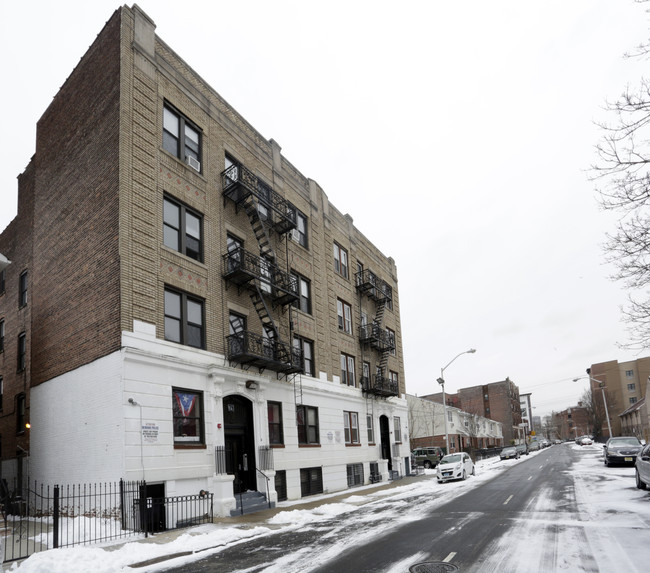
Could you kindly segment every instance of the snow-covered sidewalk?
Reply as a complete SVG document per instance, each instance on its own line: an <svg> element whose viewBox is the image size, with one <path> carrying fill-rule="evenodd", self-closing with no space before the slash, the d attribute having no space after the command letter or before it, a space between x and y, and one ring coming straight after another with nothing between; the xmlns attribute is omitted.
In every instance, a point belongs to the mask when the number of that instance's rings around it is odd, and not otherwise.
<svg viewBox="0 0 650 573"><path fill-rule="evenodd" d="M85 547L51 550L33 555L20 565L14 564L4 570L26 573L115 573L129 571L131 566L138 564L141 573L152 573L174 565L179 566L221 551L226 545L248 538L269 535L278 531L296 529L354 511L369 503L380 504L421 495L424 503L442 505L480 483L490 480L509 467L556 448L573 448L581 451L581 457L571 470L576 476L576 490L587 488L595 472L604 473L605 468L602 462L602 445L578 446L571 443L532 453L517 460L500 461L497 457L481 461L476 464L477 475L464 481L437 484L434 470L426 470L425 475L386 484L357 487L350 491L311 497L306 500L279 503L275 510L228 520L220 520L216 523L162 534L118 545ZM650 494L634 488L634 468L617 468L616 472L607 472L608 480L597 480L598 496L595 490L579 502L590 505L586 510L603 514L603 520L613 510L638 514L637 519L650 525L650 503L638 503L639 497L647 498ZM643 548L646 557L650 558L650 550Z"/></svg>

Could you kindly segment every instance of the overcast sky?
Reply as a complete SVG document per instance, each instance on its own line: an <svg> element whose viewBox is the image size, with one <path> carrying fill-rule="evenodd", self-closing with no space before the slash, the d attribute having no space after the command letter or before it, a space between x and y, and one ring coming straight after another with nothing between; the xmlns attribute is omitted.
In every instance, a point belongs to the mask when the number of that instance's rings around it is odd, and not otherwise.
<svg viewBox="0 0 650 573"><path fill-rule="evenodd" d="M603 264L602 244L615 219L599 210L588 172L600 134L593 121L606 118L603 105L641 77L644 61L624 59L623 54L648 38L648 19L643 6L628 0L387 1L185 0L142 0L137 3L157 24L157 33L266 138L278 141L285 156L306 176L318 181L339 211L350 214L359 230L397 263L407 392L420 395L440 391L435 378L456 355L474 346L478 352L461 356L445 372L447 391L512 378L522 393L531 392L535 416L573 406L588 384L571 382L593 363L638 357L616 345L627 341L619 310L626 298L622 286L607 279L613 270ZM0 45L3 55L3 88L0 92L4 136L0 140L0 230L16 215L17 178L34 154L36 122L119 3L105 0L0 1Z"/></svg>

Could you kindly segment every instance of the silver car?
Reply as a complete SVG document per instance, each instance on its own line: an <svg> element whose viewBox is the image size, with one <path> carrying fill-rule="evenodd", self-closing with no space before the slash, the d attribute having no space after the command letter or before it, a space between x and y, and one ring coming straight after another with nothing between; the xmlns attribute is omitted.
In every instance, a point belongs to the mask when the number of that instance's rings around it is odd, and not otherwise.
<svg viewBox="0 0 650 573"><path fill-rule="evenodd" d="M646 489L647 486L650 486L650 444L646 444L637 456L635 463L635 468L636 486L640 489Z"/></svg>

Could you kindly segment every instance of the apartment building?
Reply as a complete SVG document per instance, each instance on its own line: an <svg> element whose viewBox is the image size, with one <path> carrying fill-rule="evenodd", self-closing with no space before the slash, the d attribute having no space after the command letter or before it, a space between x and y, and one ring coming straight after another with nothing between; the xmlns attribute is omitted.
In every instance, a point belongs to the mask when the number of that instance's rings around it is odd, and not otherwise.
<svg viewBox="0 0 650 573"><path fill-rule="evenodd" d="M265 139L156 34L153 20L136 5L116 10L37 123L36 153L19 179L19 213L0 236L0 252L12 262L3 272L0 313L4 352L0 353L2 477L22 479L26 472L41 484L145 479L156 496L177 496L209 491L215 495L215 514L228 516L240 491L257 490L272 502L336 490L408 473L409 452L397 269L393 259L382 254L328 199L325 191L291 164L276 141Z"/></svg>
<svg viewBox="0 0 650 573"><path fill-rule="evenodd" d="M613 436L620 436L623 430L621 422L621 415L637 403L646 397L647 386L650 375L650 356L630 361L622 362L614 360L593 364L587 370L595 406L601 419L605 420L605 400L610 421ZM603 422L603 436L607 438L607 423Z"/></svg>
<svg viewBox="0 0 650 573"><path fill-rule="evenodd" d="M590 436L593 432L593 424L592 417L587 408L583 406L582 402L578 402L577 406L572 407L562 411L553 413L551 431L554 437L558 437L563 440L573 440L578 437L583 436Z"/></svg>
<svg viewBox="0 0 650 573"><path fill-rule="evenodd" d="M503 381L463 388L455 394L446 394L447 405L458 408L466 412L500 422L502 426L503 437L505 445L520 441L525 430L521 408L519 390L516 384L507 377ZM442 393L427 395L423 397L442 404Z"/></svg>

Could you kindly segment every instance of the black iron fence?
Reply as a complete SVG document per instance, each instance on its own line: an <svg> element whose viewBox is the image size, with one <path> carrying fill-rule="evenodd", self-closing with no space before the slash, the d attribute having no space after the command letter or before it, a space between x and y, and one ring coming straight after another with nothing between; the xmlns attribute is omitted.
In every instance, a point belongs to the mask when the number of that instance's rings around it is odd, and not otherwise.
<svg viewBox="0 0 650 573"><path fill-rule="evenodd" d="M170 497L158 496L160 485L149 486L144 482L128 482L121 480L117 483L84 484L67 486L45 486L34 483L28 487L9 489L4 481L0 487L0 500L4 521L2 532L5 562L23 559L38 551L126 539L133 536L149 535L156 532L213 522L213 494L202 490L198 495Z"/></svg>

